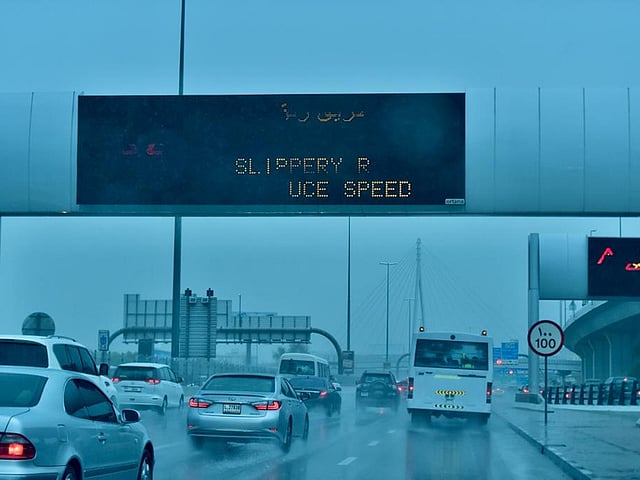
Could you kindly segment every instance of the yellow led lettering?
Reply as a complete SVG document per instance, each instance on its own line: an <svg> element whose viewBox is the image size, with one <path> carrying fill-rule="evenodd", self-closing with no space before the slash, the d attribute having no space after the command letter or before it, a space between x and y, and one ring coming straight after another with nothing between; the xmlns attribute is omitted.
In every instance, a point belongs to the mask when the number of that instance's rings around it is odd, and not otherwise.
<svg viewBox="0 0 640 480"><path fill-rule="evenodd" d="M247 160L244 158L237 158L235 162L235 166L236 168L235 173L238 175L243 175L247 173L248 166L247 165Z"/></svg>
<svg viewBox="0 0 640 480"><path fill-rule="evenodd" d="M371 196L374 198L382 198L389 195L387 195L385 190L383 190L383 184L387 183L389 182L378 181L374 181L372 182L371 183Z"/></svg>
<svg viewBox="0 0 640 480"><path fill-rule="evenodd" d="M348 181L343 184L344 196L347 198L360 198L366 196L373 198L408 198L411 194L412 185L409 181L387 180L377 180L373 181Z"/></svg>
<svg viewBox="0 0 640 480"><path fill-rule="evenodd" d="M328 198L327 187L329 182L325 181L320 181L316 182L312 181L296 181L298 182L289 181L289 195L293 198L311 198L315 197L320 198Z"/></svg>
<svg viewBox="0 0 640 480"><path fill-rule="evenodd" d="M357 168L358 174L366 173L370 173L369 170L370 160L366 157L358 157L357 162Z"/></svg>

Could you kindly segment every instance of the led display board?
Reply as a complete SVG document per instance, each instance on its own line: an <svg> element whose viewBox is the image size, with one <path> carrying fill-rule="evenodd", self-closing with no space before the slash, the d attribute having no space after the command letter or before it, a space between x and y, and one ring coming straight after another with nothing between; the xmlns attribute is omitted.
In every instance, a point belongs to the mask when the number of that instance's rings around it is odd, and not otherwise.
<svg viewBox="0 0 640 480"><path fill-rule="evenodd" d="M423 93L419 94L335 94L136 96L80 96L78 102L77 205L173 205L254 206L252 210L278 205L302 212L307 208L318 210L331 206L338 207L340 213L348 214L351 207L376 206L382 210L435 205L459 209L465 202L465 93Z"/></svg>
<svg viewBox="0 0 640 480"><path fill-rule="evenodd" d="M588 294L590 298L625 297L640 297L640 238L627 238L615 237L611 238L599 237L588 237Z"/></svg>

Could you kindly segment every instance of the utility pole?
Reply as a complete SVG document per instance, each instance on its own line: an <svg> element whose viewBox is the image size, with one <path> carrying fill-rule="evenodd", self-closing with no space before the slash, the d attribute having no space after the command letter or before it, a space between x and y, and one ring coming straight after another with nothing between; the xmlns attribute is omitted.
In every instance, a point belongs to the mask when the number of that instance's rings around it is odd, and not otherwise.
<svg viewBox="0 0 640 480"><path fill-rule="evenodd" d="M389 267L398 263L396 262L380 262L380 265L386 266L386 339L385 362L385 369L390 367L389 362Z"/></svg>

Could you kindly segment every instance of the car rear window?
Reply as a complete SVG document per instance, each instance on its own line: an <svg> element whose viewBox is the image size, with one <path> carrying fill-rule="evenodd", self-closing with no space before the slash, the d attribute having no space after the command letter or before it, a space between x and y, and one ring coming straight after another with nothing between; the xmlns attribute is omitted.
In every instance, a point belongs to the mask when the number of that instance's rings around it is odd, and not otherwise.
<svg viewBox="0 0 640 480"><path fill-rule="evenodd" d="M271 393L275 391L275 379L271 377L245 376L219 376L213 377L206 382L202 388L203 390L224 391L241 391L248 392Z"/></svg>
<svg viewBox="0 0 640 480"><path fill-rule="evenodd" d="M47 377L29 374L7 373L0 373L0 407L33 407L39 403L44 387L47 381Z"/></svg>
<svg viewBox="0 0 640 480"><path fill-rule="evenodd" d="M367 374L363 376L362 383L384 382L385 383L393 383L390 375L386 374Z"/></svg>
<svg viewBox="0 0 640 480"><path fill-rule="evenodd" d="M292 386L296 389L303 388L322 389L326 389L326 384L324 380L318 377L292 377L289 381Z"/></svg>
<svg viewBox="0 0 640 480"><path fill-rule="evenodd" d="M13 340L0 340L0 365L23 366L42 367L47 368L49 365L46 346L41 344L27 341Z"/></svg>
<svg viewBox="0 0 640 480"><path fill-rule="evenodd" d="M121 380L146 381L150 379L154 379L159 378L158 370L155 368L142 366L138 367L132 366L120 366L115 370L114 378L118 378Z"/></svg>

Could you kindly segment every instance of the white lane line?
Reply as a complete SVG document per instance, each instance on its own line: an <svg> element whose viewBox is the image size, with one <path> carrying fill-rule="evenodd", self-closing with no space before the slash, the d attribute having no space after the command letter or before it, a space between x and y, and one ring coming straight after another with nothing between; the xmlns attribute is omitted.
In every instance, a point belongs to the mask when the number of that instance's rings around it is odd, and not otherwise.
<svg viewBox="0 0 640 480"><path fill-rule="evenodd" d="M393 434L397 431L394 429L392 429L388 431L389 434Z"/></svg>
<svg viewBox="0 0 640 480"><path fill-rule="evenodd" d="M337 464L341 466L346 466L350 464L354 461L355 461L357 457L348 457Z"/></svg>
<svg viewBox="0 0 640 480"><path fill-rule="evenodd" d="M379 441L372 441L367 445L370 446L375 446L379 444Z"/></svg>

